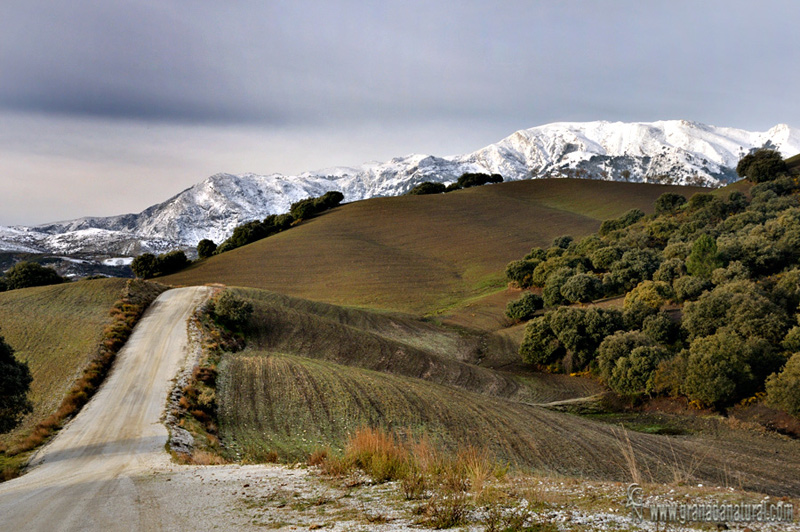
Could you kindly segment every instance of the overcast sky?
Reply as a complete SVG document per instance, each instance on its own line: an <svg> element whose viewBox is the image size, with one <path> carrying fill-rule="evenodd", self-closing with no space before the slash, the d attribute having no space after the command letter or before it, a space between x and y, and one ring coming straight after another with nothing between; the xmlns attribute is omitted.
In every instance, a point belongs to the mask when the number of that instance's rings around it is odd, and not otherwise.
<svg viewBox="0 0 800 532"><path fill-rule="evenodd" d="M519 130L556 121L649 121L684 118L706 123L762 131L780 122L799 127L800 1L484 1L346 1L1 0L0 5L0 224L33 224L84 216L138 212L218 172L295 173L338 165L351 165L414 153L444 155L471 152Z"/></svg>

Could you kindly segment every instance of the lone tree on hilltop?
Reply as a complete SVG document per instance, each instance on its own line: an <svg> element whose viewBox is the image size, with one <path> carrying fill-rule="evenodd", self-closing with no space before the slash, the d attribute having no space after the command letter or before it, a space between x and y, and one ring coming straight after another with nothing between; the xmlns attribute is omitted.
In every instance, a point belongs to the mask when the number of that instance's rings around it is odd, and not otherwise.
<svg viewBox="0 0 800 532"><path fill-rule="evenodd" d="M14 356L14 350L6 343L4 338L0 335L0 433L8 432L19 424L24 415L32 411L32 406L27 396L32 378L27 363L18 361Z"/></svg>

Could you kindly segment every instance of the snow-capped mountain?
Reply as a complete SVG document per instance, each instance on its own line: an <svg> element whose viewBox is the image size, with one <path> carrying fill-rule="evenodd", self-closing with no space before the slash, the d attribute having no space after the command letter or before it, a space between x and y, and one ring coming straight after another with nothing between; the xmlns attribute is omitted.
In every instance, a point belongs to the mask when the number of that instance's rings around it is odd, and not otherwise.
<svg viewBox="0 0 800 532"><path fill-rule="evenodd" d="M291 203L332 190L344 192L346 202L374 197L401 195L423 181L450 183L466 172L500 173L506 181L550 177L565 177L659 183L719 186L736 180L735 167L741 156L762 146L777 149L786 157L800 153L800 130L781 124L765 132L755 132L711 126L681 120L646 123L555 123L519 131L500 141L470 154L444 157L411 155L355 168L337 168L305 173L296 176L247 174L241 175L217 174L163 202L140 213L101 218L86 218L31 227L0 227L0 250L60 253L94 253L132 255L147 251L161 252L169 249L194 247L204 237L221 243L241 223L273 214L287 212Z"/></svg>

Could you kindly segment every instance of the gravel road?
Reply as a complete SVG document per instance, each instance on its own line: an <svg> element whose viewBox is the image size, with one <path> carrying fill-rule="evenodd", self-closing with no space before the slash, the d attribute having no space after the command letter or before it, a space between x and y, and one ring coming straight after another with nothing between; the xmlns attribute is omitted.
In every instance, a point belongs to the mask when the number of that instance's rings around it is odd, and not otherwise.
<svg viewBox="0 0 800 532"><path fill-rule="evenodd" d="M86 407L34 460L34 467L22 477L0 485L0 530L18 532L33 530L131 530L155 529L153 512L158 506L157 501L146 501L135 477L163 465L170 457L163 451L169 434L161 421L169 388L187 353L187 320L191 312L210 292L205 286L170 290L162 294L150 307L119 354L109 378Z"/></svg>

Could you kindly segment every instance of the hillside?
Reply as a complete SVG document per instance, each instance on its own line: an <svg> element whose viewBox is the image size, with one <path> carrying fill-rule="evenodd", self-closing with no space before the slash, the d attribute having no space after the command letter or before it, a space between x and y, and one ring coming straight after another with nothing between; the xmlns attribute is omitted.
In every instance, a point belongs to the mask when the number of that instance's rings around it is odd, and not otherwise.
<svg viewBox="0 0 800 532"><path fill-rule="evenodd" d="M248 462L269 460L276 453L280 461L304 461L312 451L327 448L339 451L350 433L362 426L383 426L400 434L425 435L444 448L452 450L469 445L488 447L498 459L535 472L626 482L632 473L624 455L629 449L645 479L658 482L690 481L729 485L730 464L736 464L736 486L789 495L800 492L796 473L800 468L799 443L783 437L744 430L717 419L659 417L638 421L638 431L623 431L618 425L595 421L521 402L521 393L510 394L492 385L510 376L472 364L470 338L451 330L404 317L336 307L254 290L234 291L254 304L255 311L244 333L249 346L245 351L225 354L220 362L217 395L220 435L231 455ZM596 392L579 379L541 374L527 386L543 400L578 396ZM461 382L446 375L460 364L487 376ZM446 366L442 374L433 365L420 372L416 363L424 356ZM681 437L644 433L665 426Z"/></svg>
<svg viewBox="0 0 800 532"><path fill-rule="evenodd" d="M261 288L299 297L336 304L385 309L432 315L471 297L500 289L506 283L502 273L507 263L530 250L532 246L548 245L555 237L564 234L579 236L596 231L602 220L619 215L634 207L651 213L655 199L666 191L682 191L686 196L703 189L692 187L677 188L659 185L561 179L512 182L473 188L443 195L378 198L345 205L280 234L205 260L178 274L164 278L164 282L176 284L224 283L228 285Z"/></svg>
<svg viewBox="0 0 800 532"><path fill-rule="evenodd" d="M767 147L779 149L785 157L800 153L800 132L782 123L762 133L714 126L683 120L672 120L646 123L597 122L575 123L555 123L518 131L500 141L468 154L443 157L415 154L355 167L340 167L307 172L297 175L217 174L139 213L107 217L90 217L29 227L0 227L0 250L59 253L119 254L134 255L147 251L161 251L182 247L194 247L203 237L219 242L228 237L236 225L272 214L287 212L292 202L334 190L343 192L348 202L370 198L402 195L423 181L450 183L466 172L499 173L508 181L557 177L718 187L736 179L735 168L739 159L752 150Z"/></svg>
<svg viewBox="0 0 800 532"><path fill-rule="evenodd" d="M28 362L33 378L30 395L34 410L17 430L7 435L2 435L1 443L31 428L55 410L68 390L93 354L102 336L104 327L112 321L109 312L114 302L120 298L122 290L126 283L126 279L103 279L16 290L0 293L0 333L15 350L17 359Z"/></svg>

